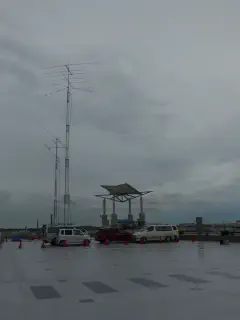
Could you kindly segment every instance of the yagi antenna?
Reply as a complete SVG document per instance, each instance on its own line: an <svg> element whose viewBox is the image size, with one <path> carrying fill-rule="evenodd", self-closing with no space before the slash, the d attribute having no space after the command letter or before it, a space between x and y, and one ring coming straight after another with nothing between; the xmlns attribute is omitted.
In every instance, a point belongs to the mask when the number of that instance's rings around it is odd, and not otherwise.
<svg viewBox="0 0 240 320"><path fill-rule="evenodd" d="M71 119L72 109L72 90L80 91L93 92L93 89L90 87L76 86L79 85L88 81L82 81L81 75L86 74L79 68L84 65L93 64L90 62L83 62L85 63L74 64L58 65L44 69L57 69L52 72L47 73L48 76L52 76L53 78L52 80L56 80L54 77L57 77L57 80L63 79L66 83L66 87L44 95L46 96L53 95L53 93L57 93L61 91L66 91L67 95L66 100L66 114L65 137L65 172L64 195L64 225L68 225L72 223L71 212L70 182L70 161L69 156L70 134Z"/></svg>

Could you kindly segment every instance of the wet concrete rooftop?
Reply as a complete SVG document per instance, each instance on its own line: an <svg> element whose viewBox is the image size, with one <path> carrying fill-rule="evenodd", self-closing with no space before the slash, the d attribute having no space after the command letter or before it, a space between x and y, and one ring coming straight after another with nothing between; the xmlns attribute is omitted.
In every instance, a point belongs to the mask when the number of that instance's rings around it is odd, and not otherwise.
<svg viewBox="0 0 240 320"><path fill-rule="evenodd" d="M23 242L23 248L18 250L18 243L5 243L0 250L0 313L1 319L33 320L44 319L65 319L69 317L91 319L140 319L183 319L187 320L210 319L238 319L240 312L239 300L240 296L240 244L233 244L229 246L221 246L217 243L197 243L185 242L147 245L131 244L127 246L120 244L112 244L107 247L94 243L89 248L79 247L56 248L54 247L40 248L41 242Z"/></svg>

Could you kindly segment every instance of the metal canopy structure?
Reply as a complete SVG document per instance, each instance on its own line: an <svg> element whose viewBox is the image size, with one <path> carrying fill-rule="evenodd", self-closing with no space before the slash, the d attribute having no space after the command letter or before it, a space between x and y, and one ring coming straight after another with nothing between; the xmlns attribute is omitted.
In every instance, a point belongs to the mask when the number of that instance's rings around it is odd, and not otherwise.
<svg viewBox="0 0 240 320"><path fill-rule="evenodd" d="M113 185L102 185L100 186L109 192L109 194L102 194L96 195L94 196L109 200L120 202L122 203L134 199L138 198L144 195L153 192L151 191L145 191L141 192L136 189L127 183L123 183L125 184Z"/></svg>

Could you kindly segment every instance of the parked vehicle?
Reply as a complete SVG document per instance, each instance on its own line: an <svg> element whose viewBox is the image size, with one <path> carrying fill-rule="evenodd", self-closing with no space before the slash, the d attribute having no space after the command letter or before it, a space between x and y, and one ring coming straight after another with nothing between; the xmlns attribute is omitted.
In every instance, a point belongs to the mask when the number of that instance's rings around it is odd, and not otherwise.
<svg viewBox="0 0 240 320"><path fill-rule="evenodd" d="M88 231L86 229L79 227L81 228L77 227L75 228L78 229L84 233L84 234L88 234Z"/></svg>
<svg viewBox="0 0 240 320"><path fill-rule="evenodd" d="M60 227L61 228L64 228L64 226L59 225L55 226L49 225L43 225L42 229L42 233L43 239L44 239L46 243L51 243L53 239L55 239L59 232ZM71 226L70 228L72 228Z"/></svg>
<svg viewBox="0 0 240 320"><path fill-rule="evenodd" d="M128 231L117 228L102 228L96 233L95 238L95 240L101 242L99 243L103 243L107 240L113 242L121 242L128 241L128 242L132 241L132 233Z"/></svg>
<svg viewBox="0 0 240 320"><path fill-rule="evenodd" d="M133 241L138 242L142 242L147 243L145 242L160 241L175 241L180 238L179 237L179 233L178 229L176 225L149 225L139 231L134 233L133 236Z"/></svg>
<svg viewBox="0 0 240 320"><path fill-rule="evenodd" d="M48 227L47 230L45 237L45 242L51 243L53 245L58 245L62 246L63 245L65 240L66 240L67 244L74 245L82 244L85 242L83 241L88 241L90 243L91 239L89 235L86 233L77 228L69 227Z"/></svg>

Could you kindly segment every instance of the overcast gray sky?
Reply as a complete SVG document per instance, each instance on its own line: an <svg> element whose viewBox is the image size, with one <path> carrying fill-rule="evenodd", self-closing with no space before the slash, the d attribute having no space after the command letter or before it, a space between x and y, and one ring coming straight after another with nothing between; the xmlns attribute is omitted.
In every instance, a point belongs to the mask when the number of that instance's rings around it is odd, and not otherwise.
<svg viewBox="0 0 240 320"><path fill-rule="evenodd" d="M240 118L240 76L240 45L239 41L240 19L240 2L236 0L165 0L54 0L2 0L0 6L0 148L0 226L10 226L35 225L37 216L42 224L47 220L52 207L53 175L54 156L44 148L44 143L51 146L51 137L43 128L64 139L65 103L65 92L45 97L46 93L55 90L43 69L53 65L89 61L94 64L83 66L85 77L94 89L93 93L73 92L73 117L71 137L71 191L74 202L74 219L76 223L100 224L101 202L92 196L101 191L100 184L118 184L126 181L141 190L149 189L155 192L145 200L145 209L149 222L193 221L197 215L203 215L206 221L235 220L239 218L240 170L239 122ZM127 213L122 205L118 205L117 209L122 218ZM63 173L63 155L62 151L61 166ZM138 211L136 203L134 213Z"/></svg>

